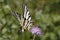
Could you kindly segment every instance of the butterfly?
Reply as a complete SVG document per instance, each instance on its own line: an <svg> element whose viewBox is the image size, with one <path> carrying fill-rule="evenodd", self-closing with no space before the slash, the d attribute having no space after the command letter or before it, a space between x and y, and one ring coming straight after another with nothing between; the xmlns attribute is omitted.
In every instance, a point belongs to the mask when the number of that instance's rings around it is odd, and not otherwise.
<svg viewBox="0 0 60 40"><path fill-rule="evenodd" d="M10 10L12 15L14 15L18 20L19 21L22 28L22 32L25 32L23 31L27 29L30 30L33 24L32 17L31 19L30 13L26 5L23 5L23 15L19 14L20 13L15 12L12 10Z"/></svg>

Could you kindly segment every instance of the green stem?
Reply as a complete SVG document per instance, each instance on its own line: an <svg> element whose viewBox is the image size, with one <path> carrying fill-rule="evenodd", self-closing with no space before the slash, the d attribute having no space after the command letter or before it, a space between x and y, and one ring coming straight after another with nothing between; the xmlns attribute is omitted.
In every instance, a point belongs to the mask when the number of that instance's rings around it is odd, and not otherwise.
<svg viewBox="0 0 60 40"><path fill-rule="evenodd" d="M35 40L35 35L36 37L35 33L32 40Z"/></svg>

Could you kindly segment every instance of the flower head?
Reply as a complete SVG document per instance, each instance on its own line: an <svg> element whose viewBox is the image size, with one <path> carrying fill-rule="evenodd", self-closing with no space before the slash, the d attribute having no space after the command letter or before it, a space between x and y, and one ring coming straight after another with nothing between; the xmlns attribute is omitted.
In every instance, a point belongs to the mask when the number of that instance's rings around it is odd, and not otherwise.
<svg viewBox="0 0 60 40"><path fill-rule="evenodd" d="M34 27L29 31L33 34L41 35L42 33L40 29L39 30L38 26Z"/></svg>

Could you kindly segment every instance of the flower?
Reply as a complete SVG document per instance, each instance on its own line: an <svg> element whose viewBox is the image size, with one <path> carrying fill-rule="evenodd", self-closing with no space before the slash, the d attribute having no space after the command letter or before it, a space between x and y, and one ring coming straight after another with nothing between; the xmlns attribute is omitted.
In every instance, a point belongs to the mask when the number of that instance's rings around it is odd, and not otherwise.
<svg viewBox="0 0 60 40"><path fill-rule="evenodd" d="M38 26L34 27L29 31L33 34L41 35L42 33L40 29L39 30Z"/></svg>

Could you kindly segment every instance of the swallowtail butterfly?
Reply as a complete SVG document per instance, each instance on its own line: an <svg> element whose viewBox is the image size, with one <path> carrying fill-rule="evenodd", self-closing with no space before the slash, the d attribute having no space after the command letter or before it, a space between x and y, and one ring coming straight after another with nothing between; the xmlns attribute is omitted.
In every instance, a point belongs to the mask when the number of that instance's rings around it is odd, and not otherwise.
<svg viewBox="0 0 60 40"><path fill-rule="evenodd" d="M17 18L20 23L20 24L22 27L22 32L24 32L24 30L28 29L29 31L33 23L32 24L32 20L31 17L29 13L30 13L26 5L23 5L23 8L24 12L23 10L24 15L20 15L19 13L15 12L12 10L11 11L12 14Z"/></svg>

